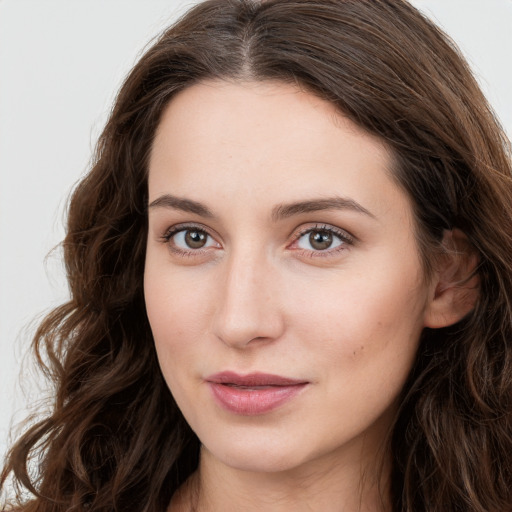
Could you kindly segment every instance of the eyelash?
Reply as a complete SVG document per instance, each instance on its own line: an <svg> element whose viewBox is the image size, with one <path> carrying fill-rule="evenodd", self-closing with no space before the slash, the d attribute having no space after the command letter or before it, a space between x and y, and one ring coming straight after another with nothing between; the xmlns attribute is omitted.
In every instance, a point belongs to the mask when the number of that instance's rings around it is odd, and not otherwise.
<svg viewBox="0 0 512 512"><path fill-rule="evenodd" d="M328 233L339 239L341 243L337 247L323 250L318 250L298 249L304 255L311 257L327 257L335 255L342 251L346 250L348 246L354 245L354 237L345 231L330 225L322 224L317 224L314 226L310 226L301 230L295 237L292 243L292 245L296 243L304 236L313 232L324 233Z"/></svg>
<svg viewBox="0 0 512 512"><path fill-rule="evenodd" d="M192 257L200 255L207 251L204 249L195 249L185 250L175 246L171 245L171 240L173 236L181 232L191 231L195 230L206 234L208 237L213 238L208 231L206 227L196 224L179 224L168 229L164 234L161 239L163 243L168 245L169 249L174 253L180 256L188 257Z"/></svg>
<svg viewBox="0 0 512 512"><path fill-rule="evenodd" d="M295 249L304 255L310 257L329 257L347 249L347 246L353 245L355 240L354 237L345 231L330 225L322 224L317 224L300 230L294 238L290 245L296 244L304 236L313 232L328 233L339 239L341 243L333 249L318 250L300 249ZM196 224L181 224L172 227L165 232L161 239L162 243L167 244L172 252L181 256L190 257L199 256L208 250L206 249L195 249L185 250L170 244L172 237L181 232L191 231L195 230L204 233L208 237L213 238L206 227Z"/></svg>

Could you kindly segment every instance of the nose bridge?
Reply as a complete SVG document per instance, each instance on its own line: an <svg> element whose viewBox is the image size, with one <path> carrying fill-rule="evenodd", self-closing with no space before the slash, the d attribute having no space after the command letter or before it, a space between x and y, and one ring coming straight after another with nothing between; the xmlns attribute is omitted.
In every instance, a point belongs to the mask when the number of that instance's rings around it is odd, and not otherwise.
<svg viewBox="0 0 512 512"><path fill-rule="evenodd" d="M256 339L269 341L278 337L282 333L283 321L276 298L278 293L276 269L272 262L261 248L257 249L248 244L232 251L229 255L226 262L224 284L222 288L216 313L214 330L217 337L227 344L240 348L245 346Z"/></svg>

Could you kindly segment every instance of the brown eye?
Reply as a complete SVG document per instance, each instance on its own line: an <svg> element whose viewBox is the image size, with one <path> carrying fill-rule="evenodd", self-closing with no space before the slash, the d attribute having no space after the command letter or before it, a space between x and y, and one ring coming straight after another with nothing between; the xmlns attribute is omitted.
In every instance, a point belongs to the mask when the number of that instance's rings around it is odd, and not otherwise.
<svg viewBox="0 0 512 512"><path fill-rule="evenodd" d="M303 231L296 241L296 247L310 252L312 255L316 253L322 253L329 254L337 249L341 250L345 248L345 246L352 245L353 239L349 234L339 228L327 226L318 226Z"/></svg>
<svg viewBox="0 0 512 512"><path fill-rule="evenodd" d="M206 249L212 247L219 247L219 245L212 236L202 229L193 227L187 228L171 230L164 238L165 242L169 244L170 248L174 248L180 251L191 252L198 251L202 249Z"/></svg>
<svg viewBox="0 0 512 512"><path fill-rule="evenodd" d="M197 230L186 230L184 240L188 247L194 249L198 249L204 247L207 241L208 236L205 232Z"/></svg>
<svg viewBox="0 0 512 512"><path fill-rule="evenodd" d="M333 241L333 236L331 232L325 231L312 231L309 235L309 242L312 248L318 250L323 250L328 249L332 245Z"/></svg>

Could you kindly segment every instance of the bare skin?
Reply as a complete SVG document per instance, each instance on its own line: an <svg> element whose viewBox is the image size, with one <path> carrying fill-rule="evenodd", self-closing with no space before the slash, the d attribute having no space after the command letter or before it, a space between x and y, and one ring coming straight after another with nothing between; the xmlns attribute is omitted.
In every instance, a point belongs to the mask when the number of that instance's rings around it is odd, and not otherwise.
<svg viewBox="0 0 512 512"><path fill-rule="evenodd" d="M398 398L414 360L423 326L438 327L457 320L466 310L454 310L441 270L427 282L416 245L411 203L391 177L392 162L387 147L335 111L333 106L290 85L277 83L230 83L217 81L194 85L173 99L165 112L156 135L149 166L149 228L145 276L146 304L160 365L168 385L184 415L203 444L199 468L173 498L169 511L206 512L384 512L390 509L387 497L389 472L387 441ZM249 409L232 409L214 393L225 385L211 382L219 372L276 375L300 381L300 391L276 407ZM227 384L241 396L262 390Z"/></svg>

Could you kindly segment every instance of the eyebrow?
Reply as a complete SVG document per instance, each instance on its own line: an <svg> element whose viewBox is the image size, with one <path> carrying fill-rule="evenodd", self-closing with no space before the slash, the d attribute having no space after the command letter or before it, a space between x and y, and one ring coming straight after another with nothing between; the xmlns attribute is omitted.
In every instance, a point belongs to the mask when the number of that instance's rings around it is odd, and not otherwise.
<svg viewBox="0 0 512 512"><path fill-rule="evenodd" d="M159 207L175 209L190 213L193 213L203 217L212 218L214 217L213 213L204 205L198 202L188 199L176 197L169 194L165 194L157 198L148 205L148 209Z"/></svg>
<svg viewBox="0 0 512 512"><path fill-rule="evenodd" d="M274 222L296 215L325 210L350 210L375 218L372 213L357 202L349 198L335 196L330 198L314 199L285 204L281 204L273 207L271 217ZM164 194L153 201L148 205L148 209L160 207L174 209L196 214L203 217L210 218L215 218L214 214L206 206L199 202L188 199L182 198L168 194Z"/></svg>
<svg viewBox="0 0 512 512"><path fill-rule="evenodd" d="M299 214L327 210L349 210L364 214L370 217L375 218L373 214L357 202L349 198L337 197L321 199L315 199L286 204L279 205L273 208L272 213L272 220L275 221Z"/></svg>

